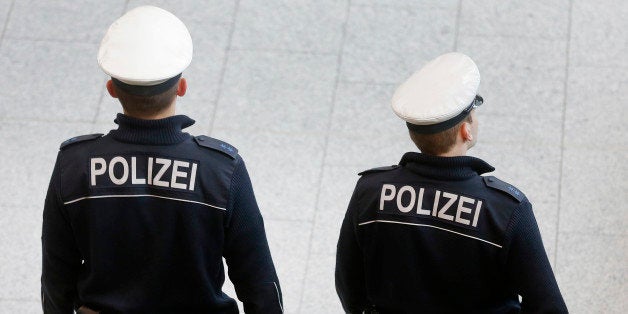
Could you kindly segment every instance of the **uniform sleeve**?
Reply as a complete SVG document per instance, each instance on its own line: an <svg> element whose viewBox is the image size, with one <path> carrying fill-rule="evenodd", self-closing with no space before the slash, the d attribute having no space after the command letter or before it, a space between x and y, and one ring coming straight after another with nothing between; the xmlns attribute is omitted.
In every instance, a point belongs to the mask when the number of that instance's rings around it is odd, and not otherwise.
<svg viewBox="0 0 628 314"><path fill-rule="evenodd" d="M351 199L349 206L341 227L337 248L335 275L336 290L345 312L350 313L361 313L369 305L367 300L364 272L363 256L358 244L355 232L358 206L357 201L357 187Z"/></svg>
<svg viewBox="0 0 628 314"><path fill-rule="evenodd" d="M526 199L515 212L511 222L512 234L507 259L507 268L514 291L522 297L522 313L569 313L563 299L544 248L539 230L530 204Z"/></svg>
<svg viewBox="0 0 628 314"><path fill-rule="evenodd" d="M227 210L230 214L229 226L226 231L224 256L227 263L229 277L233 283L239 300L243 303L245 313L283 313L283 307L281 290L268 245L262 217L257 205L250 179L243 161L239 159L232 178L230 200Z"/></svg>
<svg viewBox="0 0 628 314"><path fill-rule="evenodd" d="M42 305L44 313L73 313L74 304L77 294L76 283L81 261L80 254L76 246L72 230L68 221L62 210L63 205L60 198L59 189L59 155L52 175L45 202L43 215L42 238L42 270L41 285Z"/></svg>

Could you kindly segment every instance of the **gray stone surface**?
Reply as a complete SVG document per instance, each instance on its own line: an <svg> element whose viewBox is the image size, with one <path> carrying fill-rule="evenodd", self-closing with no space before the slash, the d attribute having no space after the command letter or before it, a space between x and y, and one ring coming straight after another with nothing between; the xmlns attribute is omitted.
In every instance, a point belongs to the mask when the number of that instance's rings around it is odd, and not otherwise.
<svg viewBox="0 0 628 314"><path fill-rule="evenodd" d="M334 135L329 137L328 149L325 158L325 165L342 166L357 166L367 169L375 167L397 164L405 152L413 150L417 150L408 138L406 126L402 123L397 126L397 132L380 133L376 136L366 135L359 129L349 133L336 132Z"/></svg>
<svg viewBox="0 0 628 314"><path fill-rule="evenodd" d="M7 21L10 10L12 6L13 0L1 0L0 3L0 30L3 31L5 30L5 25Z"/></svg>
<svg viewBox="0 0 628 314"><path fill-rule="evenodd" d="M390 133L398 130L399 124L399 119L392 111L390 105L390 100L395 90L396 86L392 85L359 84L343 82L339 85L333 112L330 132L339 132L348 133L355 132L373 134Z"/></svg>
<svg viewBox="0 0 628 314"><path fill-rule="evenodd" d="M0 66L3 70L3 74L0 78L1 86L12 86L4 89L0 96L0 115L4 118L17 118L49 121L51 120L91 122L96 114L99 99L102 76L100 72L96 61L97 45L81 43L60 43L56 42L4 39L0 52Z"/></svg>
<svg viewBox="0 0 628 314"><path fill-rule="evenodd" d="M566 110L564 138L562 189L560 209L560 230L568 232L584 231L606 234L626 234L628 230L628 217L625 210L626 199L617 195L624 195L628 186L625 176L628 170L625 161L628 156L628 142L623 135L628 128L625 123L626 109L620 104L625 103L628 82L616 69L588 67L573 67L570 71L568 93L568 106ZM597 218L591 220L591 215Z"/></svg>
<svg viewBox="0 0 628 314"><path fill-rule="evenodd" d="M327 255L335 255L336 251L336 246L338 241L340 228L348 206L350 198L356 183L359 178L358 173L364 170L359 168L350 166L346 167L326 166L323 169L323 176L316 209L315 220L313 226L313 234L310 252L312 254Z"/></svg>
<svg viewBox="0 0 628 314"><path fill-rule="evenodd" d="M206 27L213 24L226 25L231 25L236 6L235 1L227 0L180 1L157 0L129 0L127 6L128 10L143 5L151 5L166 9L174 14L184 22L190 31L193 39L196 40L197 36L212 35L196 27ZM197 43L194 41L195 47Z"/></svg>
<svg viewBox="0 0 628 314"><path fill-rule="evenodd" d="M557 279L566 302L571 313L625 313L628 308L628 288L626 284L628 273L626 261L628 257L628 243L625 235L601 235L581 232L576 233L566 232L560 234L557 266L555 268Z"/></svg>
<svg viewBox="0 0 628 314"><path fill-rule="evenodd" d="M190 127L183 130L193 135L206 135L210 134L211 123L213 119L213 115L215 106L214 102L210 100L187 98L187 96L177 99L177 114L182 114L191 117L196 121L195 124Z"/></svg>
<svg viewBox="0 0 628 314"><path fill-rule="evenodd" d="M511 36L519 38L524 37L559 39L566 38L568 31L569 7L569 0L549 1L542 0L522 1L476 0L462 1L459 32L461 37L472 36Z"/></svg>
<svg viewBox="0 0 628 314"><path fill-rule="evenodd" d="M337 54L341 39L341 28L347 13L348 1L327 0L317 1L298 1L290 2L275 0L260 1L250 0L242 0L237 15L233 43L233 48L238 49L285 50Z"/></svg>
<svg viewBox="0 0 628 314"><path fill-rule="evenodd" d="M558 115L552 115L536 112L532 112L525 115L520 115L510 114L506 115L500 114L492 114L491 106L499 106L499 104L486 103L486 106L482 106L476 110L476 114L480 127L478 136L479 140L478 145L485 143L498 144L509 143L530 146L529 148L535 148L541 146L545 146L550 147L556 150L560 150L561 134L562 130L561 125L561 117Z"/></svg>
<svg viewBox="0 0 628 314"><path fill-rule="evenodd" d="M324 139L321 135L313 135L305 133L292 135L279 133L242 131L238 130L214 130L212 136L228 142L238 149L246 164L252 181L259 207L266 218L296 221L312 221L316 200L316 194L319 184L323 155Z"/></svg>
<svg viewBox="0 0 628 314"><path fill-rule="evenodd" d="M335 289L334 273L335 269L335 254L329 255L310 254L308 261L308 269L305 280L305 287L303 293L303 297L301 301L300 313L324 313L329 314L340 313L344 313Z"/></svg>
<svg viewBox="0 0 628 314"><path fill-rule="evenodd" d="M588 1L584 0L574 0L572 12L571 51L570 55L572 64L579 66L606 67L628 66L628 36L625 35L628 28L628 19L624 18L628 15L628 2L619 0Z"/></svg>
<svg viewBox="0 0 628 314"><path fill-rule="evenodd" d="M544 116L550 115L556 117L561 117L563 109L566 56L566 39L555 39L484 37L460 37L458 50L473 56L474 61L478 64L482 78L480 93L486 100L482 112L507 115L524 116L537 113Z"/></svg>
<svg viewBox="0 0 628 314"><path fill-rule="evenodd" d="M573 148L564 150L562 188L560 210L560 223L559 230L567 232L580 232L605 234L628 235L628 213L626 209L626 192L628 188L628 182L625 177L628 172L628 150L589 150Z"/></svg>
<svg viewBox="0 0 628 314"><path fill-rule="evenodd" d="M2 309L4 313L16 313L33 314L42 313L42 309L40 301L30 300L6 300L0 299L0 309Z"/></svg>
<svg viewBox="0 0 628 314"><path fill-rule="evenodd" d="M626 122L628 115L628 109L625 105L628 101L628 78L624 75L628 71L628 67L623 68L572 67L569 74L568 101L569 105L566 109L565 118L565 145L570 148L584 148L595 149L618 148L628 149L628 139L625 135L628 130Z"/></svg>
<svg viewBox="0 0 628 314"><path fill-rule="evenodd" d="M379 5L399 7L403 8L408 7L420 9L424 10L427 9L441 9L453 11L457 10L460 0L441 0L437 1L425 0L415 0L410 2L406 0L351 0L351 4L355 6L368 6Z"/></svg>
<svg viewBox="0 0 628 314"><path fill-rule="evenodd" d="M227 45L230 26L220 25L192 24L189 28L191 34L194 42L194 62L184 71L183 75L186 79L188 84L188 93L183 97L194 99L200 99L215 102L216 94L225 56L225 50Z"/></svg>
<svg viewBox="0 0 628 314"><path fill-rule="evenodd" d="M341 79L347 81L372 83L377 82L398 84L423 64L438 55L453 50L455 38L455 24L456 12L447 10L409 7L394 7L393 6L352 6L349 15L342 58Z"/></svg>
<svg viewBox="0 0 628 314"><path fill-rule="evenodd" d="M0 183L0 205L4 210L4 206L35 206L42 209L49 181L60 144L73 136L92 133L90 124L80 123L34 122L22 122L4 121L0 126L0 138L3 148L0 152L0 173L6 176Z"/></svg>
<svg viewBox="0 0 628 314"><path fill-rule="evenodd" d="M13 10L5 35L7 38L84 43L99 43L111 22L115 20L116 16L124 12L124 0L97 1L83 0L78 1L62 0L49 1L21 0L15 0ZM78 7L85 14L77 14ZM77 52L77 56L85 54Z"/></svg>
<svg viewBox="0 0 628 314"><path fill-rule="evenodd" d="M307 244L310 240L311 224L304 222L266 220L265 225L267 232L267 237L277 272L280 280L283 296L285 313L295 313L299 307L305 274L308 252L308 248Z"/></svg>
<svg viewBox="0 0 628 314"><path fill-rule="evenodd" d="M236 128L249 131L263 129L268 131L283 132L325 132L329 117L336 70L336 56L302 54L298 53L234 51L230 55L225 75L224 86L218 106L214 126L218 128Z"/></svg>
<svg viewBox="0 0 628 314"><path fill-rule="evenodd" d="M9 206L3 205L3 217L0 221L0 263L0 279L0 300L7 299L40 300L41 252L41 220L43 207L28 204L20 206ZM0 312L6 313L2 307L0 307Z"/></svg>
<svg viewBox="0 0 628 314"><path fill-rule="evenodd" d="M626 224L628 142L625 138L628 55L627 3L619 0L587 1L583 0L533 1L462 0L430 1L373 0L275 1L268 2L220 0L175 2L166 0L92 1L19 1L0 0L0 26L8 25L0 44L0 85L0 174L0 312L41 313L39 299L41 208L59 143L74 135L108 131L121 107L103 88L107 78L97 67L96 50L108 24L124 11L149 2L170 9L187 24L195 43L195 57L185 75L189 80L189 93L178 101L179 112L198 120L188 132L215 136L236 145L246 161L264 218L267 234L284 293L286 313L342 313L333 282L335 247L341 222L360 170L397 163L404 152L417 149L409 142L405 125L389 110L389 100L397 85L431 58L455 48L470 55L480 66L485 104L477 111L480 124L479 143L468 154L483 158L498 168L493 174L522 189L533 204L540 231L571 313L623 313L627 311ZM224 290L235 296L228 282Z"/></svg>

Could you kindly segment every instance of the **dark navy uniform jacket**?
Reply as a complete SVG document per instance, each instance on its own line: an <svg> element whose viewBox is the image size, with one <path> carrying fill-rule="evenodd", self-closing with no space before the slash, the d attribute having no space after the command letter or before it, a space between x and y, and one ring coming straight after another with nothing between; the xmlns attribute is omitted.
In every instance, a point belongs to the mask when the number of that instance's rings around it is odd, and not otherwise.
<svg viewBox="0 0 628 314"><path fill-rule="evenodd" d="M345 311L355 314L372 308L383 313L567 313L566 308L544 249L530 203L518 189L494 177L479 175L495 169L480 159L469 157L439 157L407 152L398 165L363 172L352 197L343 223L337 249L336 288Z"/></svg>
<svg viewBox="0 0 628 314"><path fill-rule="evenodd" d="M193 137L181 131L195 122L186 116L175 116L159 120L140 120L119 114L116 120L120 127L104 136L97 134L74 138L61 144L44 207L42 244L43 248L42 298L44 313L69 313L82 305L107 313L238 313L236 301L221 291L224 280L223 257L226 261L231 279L247 313L282 313L281 291L267 243L262 219L243 160L231 145L205 136Z"/></svg>

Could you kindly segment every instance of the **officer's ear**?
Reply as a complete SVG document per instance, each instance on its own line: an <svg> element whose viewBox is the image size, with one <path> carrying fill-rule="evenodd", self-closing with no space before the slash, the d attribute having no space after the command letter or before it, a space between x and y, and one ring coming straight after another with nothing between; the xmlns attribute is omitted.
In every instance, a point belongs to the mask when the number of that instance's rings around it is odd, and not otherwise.
<svg viewBox="0 0 628 314"><path fill-rule="evenodd" d="M181 97L184 96L187 90L187 82L185 78L181 78L179 81L177 91L177 96Z"/></svg>
<svg viewBox="0 0 628 314"><path fill-rule="evenodd" d="M460 129L460 133L464 141L467 142L473 141L473 136L471 123L464 121L461 126Z"/></svg>
<svg viewBox="0 0 628 314"><path fill-rule="evenodd" d="M114 98L118 98L117 94L113 86L113 82L112 80L108 80L106 84L106 87L110 95Z"/></svg>

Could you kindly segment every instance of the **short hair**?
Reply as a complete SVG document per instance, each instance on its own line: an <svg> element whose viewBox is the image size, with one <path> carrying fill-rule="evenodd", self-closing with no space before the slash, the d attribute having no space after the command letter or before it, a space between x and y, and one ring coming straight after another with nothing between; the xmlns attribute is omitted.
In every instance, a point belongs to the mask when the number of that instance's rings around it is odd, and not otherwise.
<svg viewBox="0 0 628 314"><path fill-rule="evenodd" d="M177 83L167 90L157 95L144 96L136 95L126 92L115 84L112 84L116 94L124 110L132 115L135 114L156 114L161 112L170 106L176 97L179 84Z"/></svg>
<svg viewBox="0 0 628 314"><path fill-rule="evenodd" d="M471 123L473 121L470 113L464 120L452 127L441 132L430 134L423 134L410 130L409 133L412 140L422 153L430 155L440 155L448 152L454 145L456 143L457 135L463 123L467 122Z"/></svg>

